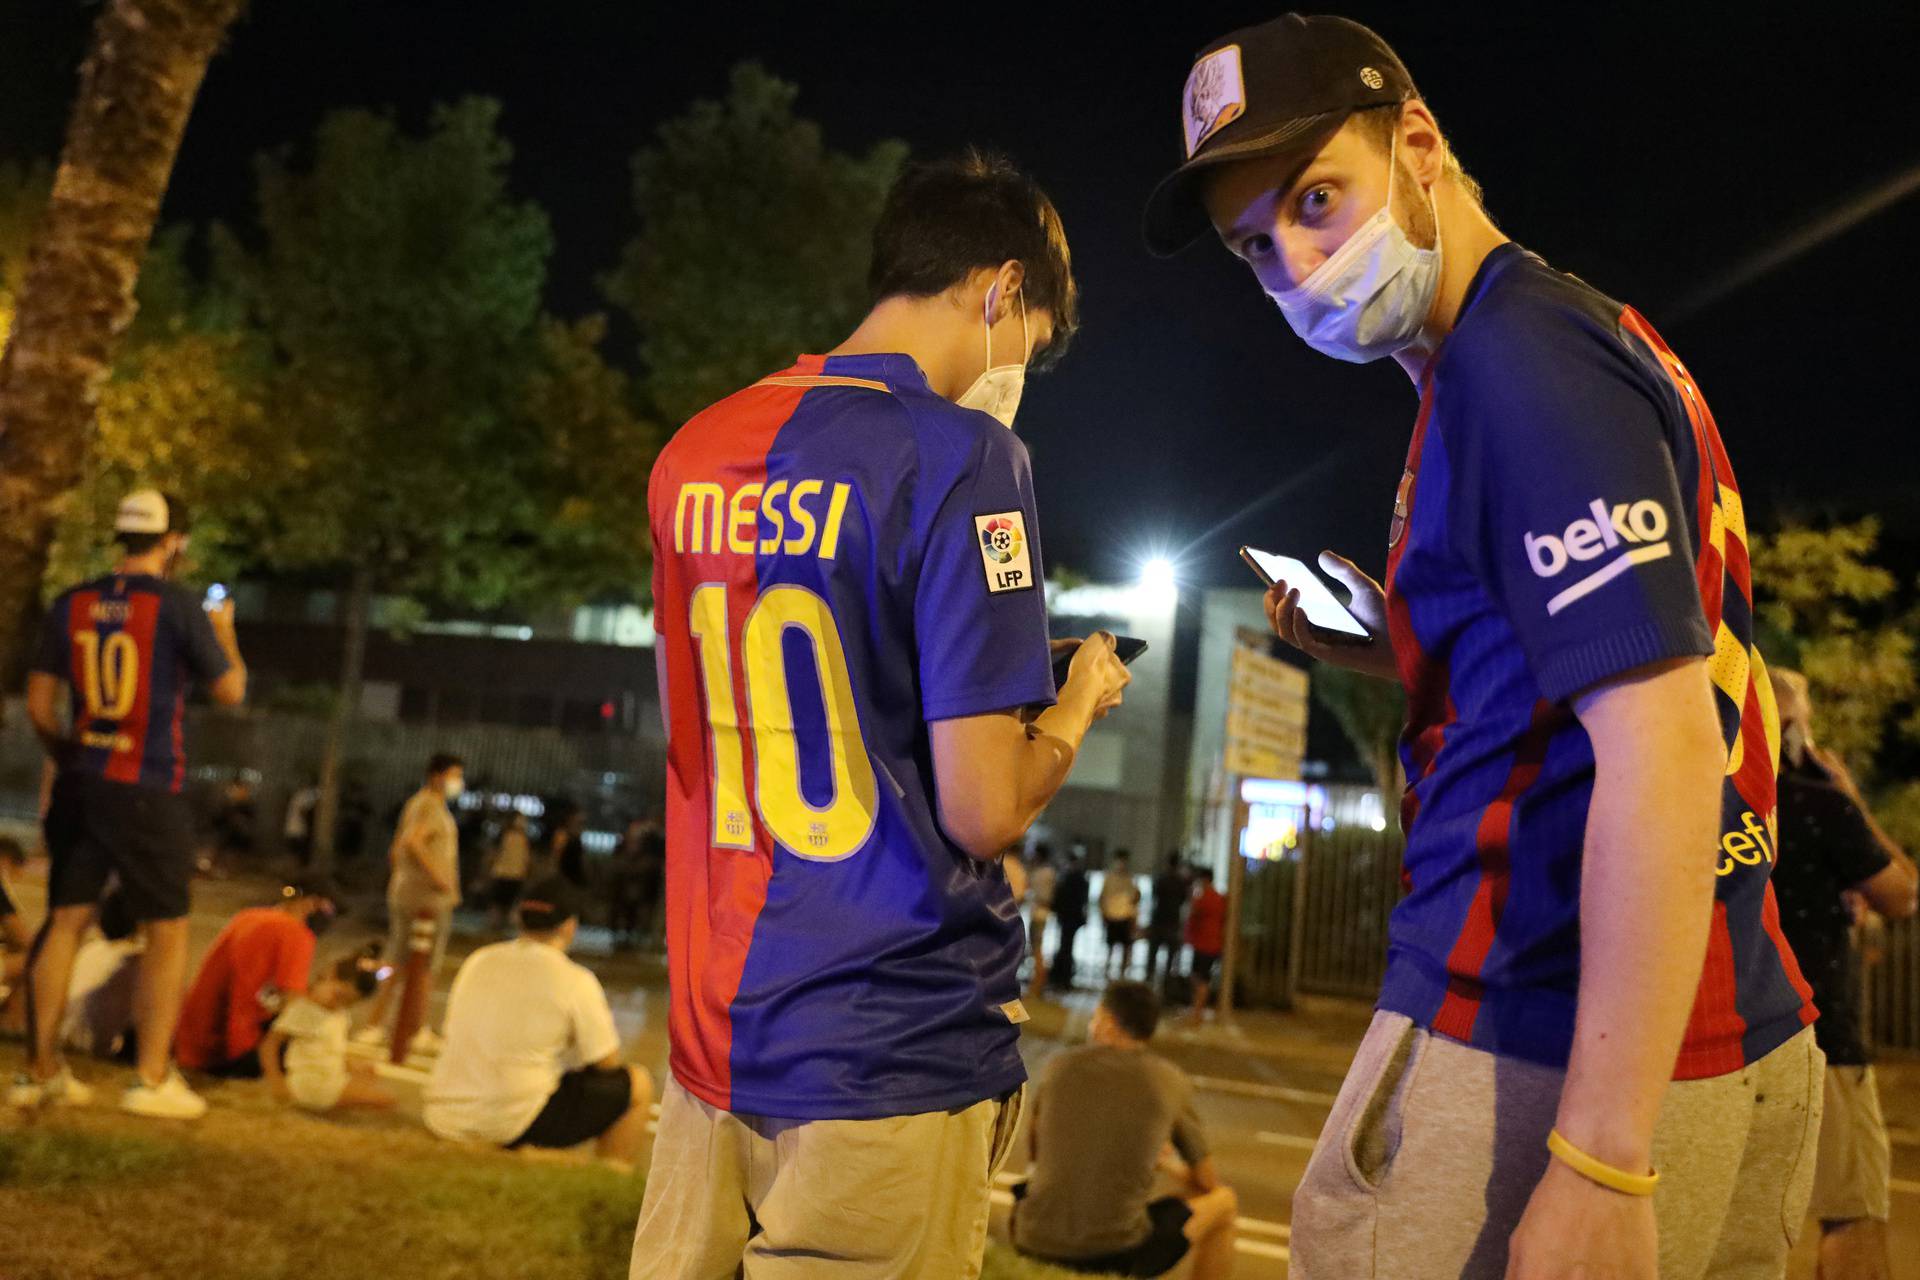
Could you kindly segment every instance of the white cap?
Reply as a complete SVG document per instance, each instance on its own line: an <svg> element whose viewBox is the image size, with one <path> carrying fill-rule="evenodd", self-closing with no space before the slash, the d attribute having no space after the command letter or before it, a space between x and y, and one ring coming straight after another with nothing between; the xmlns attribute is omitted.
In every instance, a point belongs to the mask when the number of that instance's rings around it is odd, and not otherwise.
<svg viewBox="0 0 1920 1280"><path fill-rule="evenodd" d="M129 493L119 504L114 525L114 532L136 534L164 534L170 531L170 509L166 498L158 490L144 489Z"/></svg>

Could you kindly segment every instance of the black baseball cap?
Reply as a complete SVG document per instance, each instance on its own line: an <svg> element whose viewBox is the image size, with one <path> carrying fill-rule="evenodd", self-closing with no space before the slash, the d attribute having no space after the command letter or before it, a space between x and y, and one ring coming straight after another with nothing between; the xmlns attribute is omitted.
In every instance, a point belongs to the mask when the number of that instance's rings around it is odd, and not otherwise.
<svg viewBox="0 0 1920 1280"><path fill-rule="evenodd" d="M1418 95L1409 73L1387 44L1369 28L1340 16L1291 14L1235 31L1212 42L1197 54L1181 99L1185 161L1157 185L1148 202L1143 228L1148 248L1158 256L1170 256L1203 235L1211 227L1199 197L1199 182L1206 168L1225 162L1275 154L1322 143L1355 111L1399 103Z"/></svg>
<svg viewBox="0 0 1920 1280"><path fill-rule="evenodd" d="M564 877L555 875L542 879L528 886L518 904L518 916L523 927L531 932L542 933L556 929L580 915L580 898L573 884Z"/></svg>

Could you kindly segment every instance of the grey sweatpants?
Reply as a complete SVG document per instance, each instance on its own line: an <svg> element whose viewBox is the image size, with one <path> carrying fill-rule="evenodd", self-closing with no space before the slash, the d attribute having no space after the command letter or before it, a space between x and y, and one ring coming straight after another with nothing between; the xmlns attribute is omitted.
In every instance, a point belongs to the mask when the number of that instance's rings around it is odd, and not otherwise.
<svg viewBox="0 0 1920 1280"><path fill-rule="evenodd" d="M1508 1240L1550 1158L1545 1145L1557 1111L1565 1072L1487 1052L1432 1034L1399 1015L1378 1011L1358 1052L1293 1201L1291 1276L1296 1280L1502 1280ZM1654 1141L1661 1280L1779 1280L1804 1218L1812 1184L1822 1105L1824 1060L1809 1028L1741 1072L1671 1084L1663 1101Z"/></svg>

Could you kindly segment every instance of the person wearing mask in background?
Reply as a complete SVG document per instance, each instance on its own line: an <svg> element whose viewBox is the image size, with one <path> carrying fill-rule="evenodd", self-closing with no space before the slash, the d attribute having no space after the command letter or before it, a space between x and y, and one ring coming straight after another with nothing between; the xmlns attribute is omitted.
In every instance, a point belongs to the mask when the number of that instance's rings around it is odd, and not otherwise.
<svg viewBox="0 0 1920 1280"><path fill-rule="evenodd" d="M60 1060L58 1042L74 959L110 877L117 877L132 916L145 925L147 947L141 959L139 1053L135 1082L122 1094L121 1109L152 1118L196 1119L207 1105L172 1067L170 1056L188 964L190 888L196 850L192 810L182 792L187 773L185 707L189 690L197 684L219 705L236 706L245 699L247 675L234 632L232 599L204 602L172 581L188 548L190 523L185 504L155 490L139 490L122 500L113 525L122 551L113 573L61 593L46 614L26 688L27 715L56 774L43 818L49 858L48 915L35 939L27 972L33 1006L29 1060L8 1095L14 1106L86 1103L93 1091L72 1078ZM61 685L68 687L66 716L59 706Z"/></svg>
<svg viewBox="0 0 1920 1280"><path fill-rule="evenodd" d="M1147 984L1158 992L1163 958L1166 976L1172 977L1183 943L1183 927L1189 898L1192 891L1192 877L1177 850L1168 852L1166 864L1151 882L1152 901L1147 932L1148 955Z"/></svg>
<svg viewBox="0 0 1920 1280"><path fill-rule="evenodd" d="M1809 1193L1821 1090L1811 994L1776 927L1768 860L1725 862L1727 843L1773 841L1775 708L1753 635L1753 588L1739 486L1700 386L1641 315L1512 243L1491 218L1401 61L1373 31L1343 18L1289 14L1216 40L1196 57L1181 104L1187 156L1148 202L1148 242L1165 254L1213 228L1308 346L1343 362L1394 359L1420 392L1407 460L1388 527L1385 587L1335 554L1321 555L1368 637L1348 643L1311 625L1288 583L1267 594L1274 631L1312 657L1403 684L1407 894L1393 912L1380 1005L1294 1200L1291 1265L1297 1278L1631 1276L1727 1280L1781 1275Z"/></svg>
<svg viewBox="0 0 1920 1280"><path fill-rule="evenodd" d="M1084 853L1075 852L1069 856L1067 867L1060 875L1054 894L1054 915L1059 927L1059 938L1050 975L1054 987L1063 991L1071 990L1075 977L1076 965L1074 953L1078 932L1086 924L1090 899L1090 880L1086 871Z"/></svg>
<svg viewBox="0 0 1920 1280"><path fill-rule="evenodd" d="M1122 849L1113 856L1103 880L1098 900L1103 928L1103 940L1107 955L1105 967L1107 978L1124 977L1130 965L1131 949L1139 934L1138 918L1141 892L1130 865L1130 854Z"/></svg>
<svg viewBox="0 0 1920 1280"><path fill-rule="evenodd" d="M1189 977L1192 1002L1188 1017L1190 1022L1197 1025L1205 1016L1217 967L1224 950L1227 899L1215 888L1215 877L1212 868L1202 867L1196 871L1185 929L1185 941L1190 951Z"/></svg>
<svg viewBox="0 0 1920 1280"><path fill-rule="evenodd" d="M1886 1280L1889 1274L1888 1227L1891 1205L1891 1150L1861 1016L1861 958L1854 945L1853 894L1890 921L1915 915L1920 877L1911 858L1875 822L1840 756L1815 744L1812 731L1814 712L1806 679L1798 672L1776 668L1770 671L1780 713L1782 753L1779 800L1779 859L1773 873L1781 926L1811 986L1821 1015L1814 1030L1827 1059L1824 1109L1810 1213L1820 1223L1819 1280ZM1757 842L1728 849L1726 861L1762 856Z"/></svg>
<svg viewBox="0 0 1920 1280"><path fill-rule="evenodd" d="M1047 925L1051 918L1058 876L1049 844L1041 843L1035 846L1029 878L1029 915L1028 938L1032 967L1026 999L1038 1000L1047 985L1048 963L1045 948Z"/></svg>
<svg viewBox="0 0 1920 1280"><path fill-rule="evenodd" d="M503 930L512 919L514 908L531 871L532 854L525 813L514 810L505 818L490 869L491 885L490 913L492 928L497 932Z"/></svg>
<svg viewBox="0 0 1920 1280"><path fill-rule="evenodd" d="M384 955L394 974L406 973L414 923L418 917L430 916L433 923L433 944L422 980L431 986L445 953L450 934L453 910L460 902L457 825L449 807L465 792L464 761L457 755L439 752L430 758L422 787L407 800L400 814L390 852L391 873L387 893L389 930ZM388 1016L398 982L390 975L381 987L368 1014L367 1024L353 1037L356 1043L377 1047L387 1044L390 1033ZM408 1048L415 1053L437 1052L440 1038L423 1022Z"/></svg>
<svg viewBox="0 0 1920 1280"><path fill-rule="evenodd" d="M1058 352L1075 324L1076 292L1058 214L1034 181L1001 157L972 153L906 168L888 193L872 233L869 312L846 340L740 390L694 417L662 450L649 482L660 681L667 728L671 1068L631 1268L632 1280L690 1280L718 1276L968 1280L982 1267L995 1173L1017 1124L1026 1072L1020 1054L1022 926L1000 864L1061 787L1093 723L1119 705L1129 678L1106 632L1077 643L1063 687L1055 688L1030 461L1012 426L1030 364Z"/></svg>
<svg viewBox="0 0 1920 1280"><path fill-rule="evenodd" d="M323 879L308 876L284 886L275 905L240 910L224 927L203 958L183 1005L174 1052L181 1066L218 1075L253 1078L261 1073L257 1050L265 1030L290 997L307 991L317 936L325 932L337 915L338 891Z"/></svg>

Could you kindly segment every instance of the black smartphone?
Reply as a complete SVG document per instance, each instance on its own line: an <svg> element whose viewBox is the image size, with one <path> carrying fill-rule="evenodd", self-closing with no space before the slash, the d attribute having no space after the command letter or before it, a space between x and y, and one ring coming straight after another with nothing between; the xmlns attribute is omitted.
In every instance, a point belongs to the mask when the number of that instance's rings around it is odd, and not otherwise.
<svg viewBox="0 0 1920 1280"><path fill-rule="evenodd" d="M1115 654L1123 664L1128 665L1148 650L1149 643L1142 639L1126 636L1115 636ZM1056 689L1063 688L1066 682L1076 648L1065 651L1055 657L1052 667Z"/></svg>

